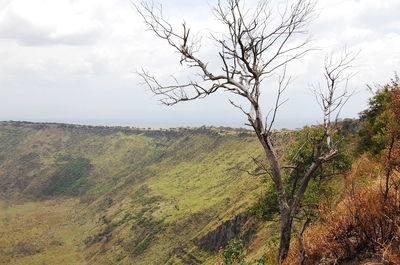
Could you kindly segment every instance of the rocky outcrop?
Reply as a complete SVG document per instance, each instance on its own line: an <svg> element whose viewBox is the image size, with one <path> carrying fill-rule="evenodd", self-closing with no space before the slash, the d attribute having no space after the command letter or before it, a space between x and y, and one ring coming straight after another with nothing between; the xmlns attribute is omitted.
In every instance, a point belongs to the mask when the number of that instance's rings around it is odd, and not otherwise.
<svg viewBox="0 0 400 265"><path fill-rule="evenodd" d="M248 242L250 238L254 233L256 229L256 223L252 220L251 220L246 216L239 215L232 219L227 221L223 223L214 230L209 232L198 240L199 247L205 250L214 252L226 246L229 241L234 238L238 238L246 242Z"/></svg>

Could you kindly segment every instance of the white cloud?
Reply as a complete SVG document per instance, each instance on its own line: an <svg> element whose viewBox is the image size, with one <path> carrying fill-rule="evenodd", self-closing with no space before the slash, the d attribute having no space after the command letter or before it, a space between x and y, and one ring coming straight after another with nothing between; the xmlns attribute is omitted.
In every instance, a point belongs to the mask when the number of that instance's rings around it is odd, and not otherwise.
<svg viewBox="0 0 400 265"><path fill-rule="evenodd" d="M89 12L83 12L78 9L67 5L67 1L24 1L16 0L8 4L0 14L0 38L12 39L23 45L29 46L66 45L89 45L94 44L103 31L101 22L93 18Z"/></svg>

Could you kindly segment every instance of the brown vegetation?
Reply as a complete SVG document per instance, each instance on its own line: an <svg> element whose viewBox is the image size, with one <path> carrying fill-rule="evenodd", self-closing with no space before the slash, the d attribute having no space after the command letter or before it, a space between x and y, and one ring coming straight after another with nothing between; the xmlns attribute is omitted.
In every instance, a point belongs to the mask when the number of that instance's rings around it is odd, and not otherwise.
<svg viewBox="0 0 400 265"><path fill-rule="evenodd" d="M321 221L304 233L305 259L301 264L362 264L373 261L377 264L400 264L400 196L399 192L400 182L400 92L398 83L395 79L391 85L391 102L388 112L386 123L386 136L388 145L382 154L380 163L366 155L361 156L353 165L351 172L345 176L344 189L341 200L332 207L321 207ZM284 264L299 264L299 256L300 246L295 246Z"/></svg>
<svg viewBox="0 0 400 265"><path fill-rule="evenodd" d="M342 201L333 207L322 207L321 214L322 221L305 232L304 241L306 252L306 258L303 264L341 264L346 261L371 258L376 258L384 264L400 264L400 207L399 192L393 187L389 189L387 200L381 188L381 181L385 178L381 174L382 170L378 171L373 162L363 156L355 164L352 173L347 176L345 182L346 186ZM298 264L299 249L297 245L291 252L285 264ZM392 179L400 179L397 173Z"/></svg>

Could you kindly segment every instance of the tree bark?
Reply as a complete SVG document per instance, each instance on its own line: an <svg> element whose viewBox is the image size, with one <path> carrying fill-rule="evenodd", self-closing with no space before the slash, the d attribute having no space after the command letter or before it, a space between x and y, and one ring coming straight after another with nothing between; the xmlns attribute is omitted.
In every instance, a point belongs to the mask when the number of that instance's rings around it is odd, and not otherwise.
<svg viewBox="0 0 400 265"><path fill-rule="evenodd" d="M286 213L281 213L281 219L280 238L280 242L278 254L278 261L280 265L286 258L288 254L290 245L291 238L291 234L293 219L292 217L289 209L288 208Z"/></svg>
<svg viewBox="0 0 400 265"><path fill-rule="evenodd" d="M297 209L293 209L293 205L289 205L287 195L283 184L279 162L277 156L270 140L269 135L259 133L259 139L265 151L266 157L270 164L271 168L271 175L273 181L274 181L277 192L280 211L281 216L280 225L280 243L278 253L278 260L281 264L287 256L290 246L292 225L294 216L294 214Z"/></svg>

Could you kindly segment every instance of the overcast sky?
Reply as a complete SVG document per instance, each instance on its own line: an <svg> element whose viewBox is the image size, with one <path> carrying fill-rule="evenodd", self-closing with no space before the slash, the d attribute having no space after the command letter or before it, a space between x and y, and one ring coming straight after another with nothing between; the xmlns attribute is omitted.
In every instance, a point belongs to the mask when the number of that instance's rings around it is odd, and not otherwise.
<svg viewBox="0 0 400 265"><path fill-rule="evenodd" d="M161 78L174 74L186 73L178 66L179 58L170 47L145 30L143 23L133 9L129 0L0 0L0 120L20 120L93 124L163 127L214 125L242 127L245 121L240 111L231 107L224 92L205 99L169 107L160 105L157 100L140 82L135 72L143 66ZM337 51L346 46L348 50L361 51L356 64L357 76L351 80L350 87L358 91L343 111L343 117L356 117L359 112L366 108L367 99L370 95L365 84L383 84L389 81L400 67L400 0L320 0L317 5L318 17L312 24L310 31L315 47L322 48L290 66L290 72L295 78L285 95L289 100L282 108L278 116L277 127L297 127L318 122L320 117L318 108L309 90L309 86L322 78L321 65L326 52ZM208 0L161 0L166 13L173 23L185 21L204 36L204 50L199 54L212 63L216 49L208 44L207 30L218 28L209 8L216 1ZM266 83L263 101L267 111L271 103L269 89L273 88L272 83Z"/></svg>

